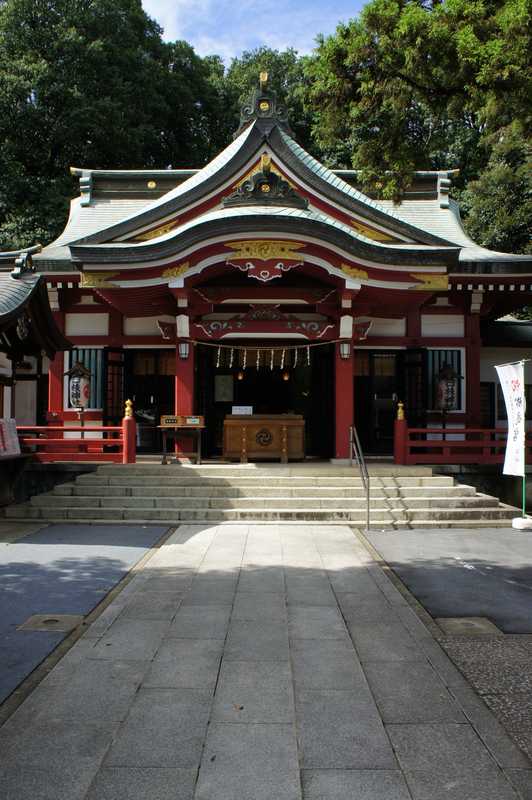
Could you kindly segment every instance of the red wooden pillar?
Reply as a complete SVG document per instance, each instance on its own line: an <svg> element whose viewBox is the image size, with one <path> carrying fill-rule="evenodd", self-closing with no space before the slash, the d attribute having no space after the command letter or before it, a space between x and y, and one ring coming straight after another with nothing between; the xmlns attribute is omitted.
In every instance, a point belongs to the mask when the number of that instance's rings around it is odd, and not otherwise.
<svg viewBox="0 0 532 800"><path fill-rule="evenodd" d="M48 420L52 425L56 414L58 423L63 417L64 400L63 395L65 364L64 352L57 352L54 359L50 363L49 367L48 390ZM60 311L53 311L54 321L62 332L64 329L64 313Z"/></svg>
<svg viewBox="0 0 532 800"><path fill-rule="evenodd" d="M354 379L353 348L350 341L349 355L346 359L341 357L341 343L337 342L335 346L335 459L350 459L349 444L349 428L353 425L354 409Z"/></svg>
<svg viewBox="0 0 532 800"><path fill-rule="evenodd" d="M476 427L480 426L481 418L480 387L480 350L481 346L480 327L480 318L479 314L472 313L465 316L466 322L466 396L467 422L469 426Z"/></svg>
<svg viewBox="0 0 532 800"><path fill-rule="evenodd" d="M175 396L175 415L194 415L195 397L194 387L195 381L195 347L190 343L188 343L188 354L186 358L182 358L180 354L180 343L177 344L176 351ZM193 440L185 436L182 440L176 439L176 452L186 456L188 449L190 452L194 445Z"/></svg>

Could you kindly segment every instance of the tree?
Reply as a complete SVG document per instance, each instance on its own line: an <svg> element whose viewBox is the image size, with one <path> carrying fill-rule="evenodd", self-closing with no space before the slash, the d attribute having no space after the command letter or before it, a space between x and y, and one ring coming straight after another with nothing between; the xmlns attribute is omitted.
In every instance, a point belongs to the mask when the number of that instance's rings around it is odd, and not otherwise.
<svg viewBox="0 0 532 800"><path fill-rule="evenodd" d="M160 27L143 12L140 0L6 0L0 6L0 247L4 249L52 239L62 228L74 187L67 171L70 165L98 168L128 168L202 165L212 153L208 140L213 116L209 105L216 102L216 89L212 81L212 65L199 58L188 43L163 44Z"/></svg>
<svg viewBox="0 0 532 800"><path fill-rule="evenodd" d="M532 143L526 141L521 126L517 123L498 131L487 166L476 181L472 181L460 195L460 205L467 218L468 231L476 242L491 249L505 252L532 253L532 242L530 236L532 213Z"/></svg>
<svg viewBox="0 0 532 800"><path fill-rule="evenodd" d="M531 12L528 0L398 0L371 0L358 19L339 25L334 36L320 39L316 54L307 62L306 75L310 84L306 104L321 110L315 118L314 134L319 145L331 153L339 140L345 143L339 157L361 170L363 182L387 196L397 198L410 182L413 169L459 165L464 182L479 175L491 152L492 137L498 130L517 121L529 132L532 77L530 66L530 30Z"/></svg>

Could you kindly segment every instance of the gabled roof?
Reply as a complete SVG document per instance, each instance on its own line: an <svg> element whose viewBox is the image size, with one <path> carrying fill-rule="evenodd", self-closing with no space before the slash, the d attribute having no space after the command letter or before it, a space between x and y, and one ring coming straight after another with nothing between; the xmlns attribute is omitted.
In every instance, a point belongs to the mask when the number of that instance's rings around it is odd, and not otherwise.
<svg viewBox="0 0 532 800"><path fill-rule="evenodd" d="M55 323L50 307L44 278L31 270L31 255L22 252L18 257L24 259L24 265L11 272L0 272L0 332L2 338L0 349L13 357L24 355L38 355L43 350L49 358L53 358L57 351L70 349L72 345L62 334Z"/></svg>
<svg viewBox="0 0 532 800"><path fill-rule="evenodd" d="M220 222L230 218L244 230L249 230L250 217L256 217L258 203L250 216L241 204L236 214L228 215L222 200L255 171L261 158L267 154L279 172L310 204L308 212L299 217L308 226L315 223L325 230L334 228L344 243L352 243L387 263L401 263L415 253L419 259L431 250L436 258L447 252L457 252L451 260L465 271L489 271L522 271L529 268L531 257L496 253L476 245L463 230L456 204L448 199L451 171L421 172L416 174L417 187L399 204L374 199L356 188L356 170L333 171L321 164L295 142L271 92L261 84L242 120L243 127L232 143L202 169L145 171L73 170L79 176L82 195L73 202L65 231L37 257L42 270L69 269L71 257L80 262L139 260L150 254L165 254L169 245L178 249L190 240L194 229L204 231L208 223L216 231ZM286 226L288 217L295 218L294 214L270 213L266 197L262 217L267 229L273 217Z"/></svg>

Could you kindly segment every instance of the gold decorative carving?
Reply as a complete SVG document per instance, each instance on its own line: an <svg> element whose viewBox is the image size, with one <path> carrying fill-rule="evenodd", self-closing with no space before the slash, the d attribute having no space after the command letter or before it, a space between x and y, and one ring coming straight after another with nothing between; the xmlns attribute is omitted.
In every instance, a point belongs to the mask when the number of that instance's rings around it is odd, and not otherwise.
<svg viewBox="0 0 532 800"><path fill-rule="evenodd" d="M367 238L380 242L399 243L399 240L389 234L379 230L374 229L355 219L351 219L351 224L353 228Z"/></svg>
<svg viewBox="0 0 532 800"><path fill-rule="evenodd" d="M156 238L165 234L176 228L178 224L178 220L176 219L163 225L151 230L142 233L137 235L129 241L137 242L148 241L152 239Z"/></svg>
<svg viewBox="0 0 532 800"><path fill-rule="evenodd" d="M246 258L266 261L270 259L301 259L303 256L296 251L306 246L302 243L286 241L266 240L249 240L226 243L225 246L235 250L227 257L243 259Z"/></svg>
<svg viewBox="0 0 532 800"><path fill-rule="evenodd" d="M411 277L420 282L413 287L414 290L427 291L447 291L449 288L449 283L447 274L435 273L411 273Z"/></svg>
<svg viewBox="0 0 532 800"><path fill-rule="evenodd" d="M294 183L273 164L269 155L263 153L259 162L252 167L247 173L232 186L232 190L240 187L254 175L261 172L265 172L267 173L272 172L276 174L288 183L291 188L295 189L297 188Z"/></svg>
<svg viewBox="0 0 532 800"><path fill-rule="evenodd" d="M352 278L356 278L364 280L368 280L368 274L365 270L358 268L350 266L342 262L341 266L341 270Z"/></svg>
<svg viewBox="0 0 532 800"><path fill-rule="evenodd" d="M178 277L184 273L189 269L190 265L188 261L186 261L174 267L169 268L163 271L162 277L173 278Z"/></svg>
<svg viewBox="0 0 532 800"><path fill-rule="evenodd" d="M117 285L110 280L115 277L120 273L116 272L82 272L81 275L80 288L113 288Z"/></svg>

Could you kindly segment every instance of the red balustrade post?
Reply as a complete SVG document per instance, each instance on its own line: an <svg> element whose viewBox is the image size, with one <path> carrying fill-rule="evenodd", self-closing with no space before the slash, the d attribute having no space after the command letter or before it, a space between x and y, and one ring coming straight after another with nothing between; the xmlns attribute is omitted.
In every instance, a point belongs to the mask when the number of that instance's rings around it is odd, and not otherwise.
<svg viewBox="0 0 532 800"><path fill-rule="evenodd" d="M404 404L399 401L398 406L397 417L394 422L394 462L397 464L407 464L408 436L408 424L404 414Z"/></svg>
<svg viewBox="0 0 532 800"><path fill-rule="evenodd" d="M133 414L133 404L131 400L127 400L125 404L125 415L122 422L123 455L122 460L122 464L130 464L136 462L136 423Z"/></svg>

